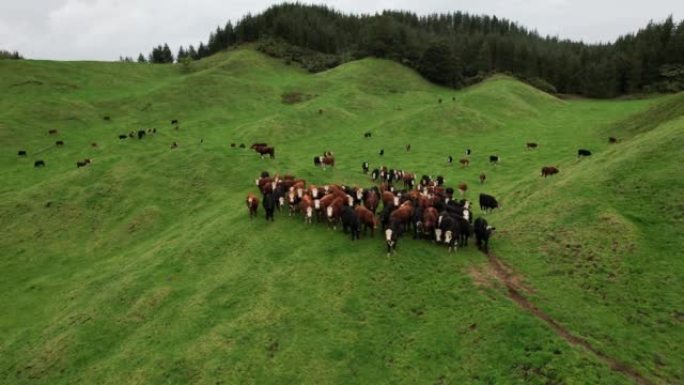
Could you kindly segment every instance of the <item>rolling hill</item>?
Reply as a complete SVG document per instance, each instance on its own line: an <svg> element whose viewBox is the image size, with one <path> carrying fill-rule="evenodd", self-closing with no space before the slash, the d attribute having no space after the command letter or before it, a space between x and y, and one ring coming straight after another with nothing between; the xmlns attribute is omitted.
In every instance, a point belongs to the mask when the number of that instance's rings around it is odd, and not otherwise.
<svg viewBox="0 0 684 385"><path fill-rule="evenodd" d="M0 227L0 382L11 384L268 384L296 383L565 384L678 384L684 379L684 265L682 261L684 207L682 94L636 100L560 100L501 74L461 92L432 85L412 71L388 60L363 59L314 75L243 47L194 62L187 73L177 66L122 63L0 61ZM243 200L261 171L292 173L311 182L371 186L360 166L363 161L446 178L447 184L468 183L467 197L475 202L480 191L496 195L504 207L485 217L496 227L490 259L471 246L452 254L431 242L401 238L397 255L387 259L381 236L352 243L344 234L277 213L275 223L249 219ZM260 159L253 151L229 147L230 143L270 142L277 147L276 159ZM316 169L310 160L324 151L334 151L338 162L334 169ZM459 159L467 147L473 150L469 169L446 165L447 154ZM117 140L119 134L153 126L159 132L142 139ZM542 179L538 172L543 165L560 165L560 175ZM531 311L512 298L508 282L539 312ZM543 313L578 340L570 340L538 315ZM576 160L577 148L590 148L593 157ZM89 156L92 165L76 169L74 162ZM502 157L497 167L487 163L490 153ZM537 151L525 151L526 141L539 142ZM35 159L44 159L46 168L33 169ZM477 182L480 171L489 177L483 186ZM607 135L620 137L620 143L609 145ZM28 151L28 158L16 157L18 149ZM179 119L177 131L168 122Z"/></svg>

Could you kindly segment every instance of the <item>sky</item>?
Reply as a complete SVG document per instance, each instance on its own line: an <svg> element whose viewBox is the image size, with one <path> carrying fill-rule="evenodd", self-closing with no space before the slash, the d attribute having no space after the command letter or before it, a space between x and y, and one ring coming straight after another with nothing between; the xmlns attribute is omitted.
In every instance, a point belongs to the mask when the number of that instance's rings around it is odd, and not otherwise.
<svg viewBox="0 0 684 385"><path fill-rule="evenodd" d="M175 53L180 45L197 44L208 39L209 33L230 20L235 22L248 13L256 14L281 1L249 0L0 0L0 49L18 51L26 58L62 60L118 60L119 56L137 57L140 52L147 55L154 46L167 42ZM684 19L684 0L422 0L335 0L331 1L302 1L306 3L325 4L345 13L375 13L386 9L411 11L420 14L462 11L474 14L486 14L509 19L541 34L589 42L609 42L624 34L637 31L651 20L660 21L672 14L676 21Z"/></svg>

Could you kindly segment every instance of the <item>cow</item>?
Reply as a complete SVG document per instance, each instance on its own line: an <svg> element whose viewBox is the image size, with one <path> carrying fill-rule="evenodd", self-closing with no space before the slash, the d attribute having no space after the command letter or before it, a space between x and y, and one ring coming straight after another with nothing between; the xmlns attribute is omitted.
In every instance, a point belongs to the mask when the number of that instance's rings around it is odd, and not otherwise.
<svg viewBox="0 0 684 385"><path fill-rule="evenodd" d="M27 156L27 152L24 150L19 150L18 152L18 156L23 156L23 157Z"/></svg>
<svg viewBox="0 0 684 385"><path fill-rule="evenodd" d="M111 117L110 119L110 116L103 116L103 119L106 121L110 121Z"/></svg>
<svg viewBox="0 0 684 385"><path fill-rule="evenodd" d="M490 155L489 158L490 165L491 164L497 165L500 159L501 158L497 155Z"/></svg>
<svg viewBox="0 0 684 385"><path fill-rule="evenodd" d="M314 166L318 167L322 165L322 161L323 157L321 156L314 156L313 159Z"/></svg>
<svg viewBox="0 0 684 385"><path fill-rule="evenodd" d="M34 167L43 167L45 166L45 162L42 160L36 160L34 163Z"/></svg>
<svg viewBox="0 0 684 385"><path fill-rule="evenodd" d="M396 253L396 247L398 240L399 235L400 237L401 231L401 225L398 223L390 223L385 232L385 237L387 248L387 256L389 257L392 252Z"/></svg>
<svg viewBox="0 0 684 385"><path fill-rule="evenodd" d="M465 152L466 157L467 156L470 156L471 154L471 149L469 148L467 148Z"/></svg>
<svg viewBox="0 0 684 385"><path fill-rule="evenodd" d="M364 133L364 138L370 138L372 135L373 134L369 131Z"/></svg>
<svg viewBox="0 0 684 385"><path fill-rule="evenodd" d="M609 137L609 143L613 144L618 142L618 139L615 137Z"/></svg>
<svg viewBox="0 0 684 385"><path fill-rule="evenodd" d="M96 142L92 142L91 145L92 148L97 148L98 146Z"/></svg>
<svg viewBox="0 0 684 385"><path fill-rule="evenodd" d="M142 139L146 134L146 131L144 130L138 130L137 133L138 139Z"/></svg>
<svg viewBox="0 0 684 385"><path fill-rule="evenodd" d="M156 128L153 128L152 131L153 134L156 134L157 132Z"/></svg>
<svg viewBox="0 0 684 385"><path fill-rule="evenodd" d="M486 176L484 172L480 173L479 178L481 184L485 184L484 183L486 179Z"/></svg>
<svg viewBox="0 0 684 385"><path fill-rule="evenodd" d="M303 214L305 223L312 224L313 213L314 209L313 202L311 196L307 194L304 194L299 204L299 209Z"/></svg>
<svg viewBox="0 0 684 385"><path fill-rule="evenodd" d="M401 230L407 230L410 224L411 219L413 215L413 205L410 200L403 203L395 210L391 212L389 219L390 223L394 222L398 222L403 226Z"/></svg>
<svg viewBox="0 0 684 385"><path fill-rule="evenodd" d="M259 202L258 198L253 194L249 193L246 200L246 205L248 209L250 219L257 216L257 213Z"/></svg>
<svg viewBox="0 0 684 385"><path fill-rule="evenodd" d="M56 129L50 129L48 132L49 135L54 135L58 134L58 130Z"/></svg>
<svg viewBox="0 0 684 385"><path fill-rule="evenodd" d="M173 149L177 148L178 146L177 142L174 141L174 143L173 141L170 148Z"/></svg>
<svg viewBox="0 0 684 385"><path fill-rule="evenodd" d="M378 202L379 200L376 191L372 190L370 191L369 191L366 197L364 202L364 206L374 214L375 214L376 211L378 206Z"/></svg>
<svg viewBox="0 0 684 385"><path fill-rule="evenodd" d="M242 142L239 146L239 148L243 148L242 149L246 148L246 145L243 143Z"/></svg>
<svg viewBox="0 0 684 385"><path fill-rule="evenodd" d="M438 101L439 104L443 103L442 102L442 98L439 98Z"/></svg>
<svg viewBox="0 0 684 385"><path fill-rule="evenodd" d="M319 114L323 114L323 109L319 109L318 112Z"/></svg>
<svg viewBox="0 0 684 385"><path fill-rule="evenodd" d="M64 141L60 140L58 141L56 141L55 144L57 147L61 147L64 146Z"/></svg>
<svg viewBox="0 0 684 385"><path fill-rule="evenodd" d="M383 156L384 154L384 149L381 149L379 152L379 156Z"/></svg>
<svg viewBox="0 0 684 385"><path fill-rule="evenodd" d="M470 162L471 161L467 158L463 158L459 160L459 164L460 163L462 167L468 167Z"/></svg>
<svg viewBox="0 0 684 385"><path fill-rule="evenodd" d="M536 149L538 146L538 144L534 142L527 142L526 145L526 149Z"/></svg>
<svg viewBox="0 0 684 385"><path fill-rule="evenodd" d="M453 157L450 155L448 155L447 159L447 163L450 165L454 164L453 163Z"/></svg>
<svg viewBox="0 0 684 385"><path fill-rule="evenodd" d="M268 193L263 196L263 200L262 204L264 208L267 222L269 220L274 221L274 213L276 205L275 198L273 193Z"/></svg>
<svg viewBox="0 0 684 385"><path fill-rule="evenodd" d="M81 161L78 161L76 162L77 168L85 167L91 163L91 159L87 158Z"/></svg>
<svg viewBox="0 0 684 385"><path fill-rule="evenodd" d="M494 209L499 207L499 204L496 199L492 196L487 194L481 193L479 196L479 202L481 211L485 212L490 211Z"/></svg>
<svg viewBox="0 0 684 385"><path fill-rule="evenodd" d="M232 148L235 148L236 146L236 142L235 144L234 142L230 144L231 149Z"/></svg>
<svg viewBox="0 0 684 385"><path fill-rule="evenodd" d="M351 237L352 241L356 239L360 239L360 220L354 209L348 205L343 205L340 216L344 233L347 233L348 229L351 233Z"/></svg>
<svg viewBox="0 0 684 385"><path fill-rule="evenodd" d="M256 147L256 152L260 154L261 158L263 159L265 155L268 155L271 159L275 158L275 148L266 146Z"/></svg>
<svg viewBox="0 0 684 385"><path fill-rule="evenodd" d="M408 153L411 149L411 144L407 144L406 146L406 150Z"/></svg>
<svg viewBox="0 0 684 385"><path fill-rule="evenodd" d="M336 226L339 221L343 205L346 199L338 195L326 208L326 216L328 220L328 226L332 225L334 231L336 228Z"/></svg>
<svg viewBox="0 0 684 385"><path fill-rule="evenodd" d="M360 206L356 206L354 210L360 222L363 226L364 236L369 228L371 232L371 237L374 237L374 232L376 228L377 230L378 225L378 221L373 212L367 208L363 206L359 205Z"/></svg>
<svg viewBox="0 0 684 385"><path fill-rule="evenodd" d="M371 178L374 182L379 178L380 174L380 170L376 168L371 173Z"/></svg>
<svg viewBox="0 0 684 385"><path fill-rule="evenodd" d="M174 125L178 125L178 123L179 123L177 119L173 119L172 121L171 119L171 124Z"/></svg>
<svg viewBox="0 0 684 385"><path fill-rule="evenodd" d="M125 134L121 134L117 137L121 140L127 139L129 137Z"/></svg>
<svg viewBox="0 0 684 385"><path fill-rule="evenodd" d="M467 192L468 187L466 183L459 183L458 185L458 189L461 193L461 195L465 196L466 190Z"/></svg>
<svg viewBox="0 0 684 385"><path fill-rule="evenodd" d="M260 147L266 147L268 146L267 143L253 143L250 147L250 149L254 149L256 151L257 148Z"/></svg>
<svg viewBox="0 0 684 385"><path fill-rule="evenodd" d="M488 242L490 237L492 233L495 229L495 227L489 226L486 220L478 217L475 221L474 226L474 231L477 245L478 249L482 250L486 253L488 253Z"/></svg>
<svg viewBox="0 0 684 385"><path fill-rule="evenodd" d="M368 174L369 168L369 163L367 162L363 162L362 165L362 169L364 174Z"/></svg>
<svg viewBox="0 0 684 385"><path fill-rule="evenodd" d="M436 186L443 186L445 182L444 176L438 175L435 179Z"/></svg>
<svg viewBox="0 0 684 385"><path fill-rule="evenodd" d="M590 156L592 155L591 151L584 149L579 149L577 153L577 157L579 158L585 156Z"/></svg>
<svg viewBox="0 0 684 385"><path fill-rule="evenodd" d="M131 131L130 133L129 131L128 137L130 138L134 138L135 136L135 132Z"/></svg>
<svg viewBox="0 0 684 385"><path fill-rule="evenodd" d="M443 242L447 245L449 252L456 251L458 246L459 230L457 219L447 214L445 214L439 216L437 229L436 227L435 232L435 239L437 243L442 243L442 235L443 237Z"/></svg>
<svg viewBox="0 0 684 385"><path fill-rule="evenodd" d="M331 156L326 156L322 158L322 164L324 169L326 165L333 167L335 166L335 160L334 156L330 155Z"/></svg>
<svg viewBox="0 0 684 385"><path fill-rule="evenodd" d="M542 167L540 176L546 177L549 176L559 173L559 169L557 167L549 166L544 166L546 167Z"/></svg>

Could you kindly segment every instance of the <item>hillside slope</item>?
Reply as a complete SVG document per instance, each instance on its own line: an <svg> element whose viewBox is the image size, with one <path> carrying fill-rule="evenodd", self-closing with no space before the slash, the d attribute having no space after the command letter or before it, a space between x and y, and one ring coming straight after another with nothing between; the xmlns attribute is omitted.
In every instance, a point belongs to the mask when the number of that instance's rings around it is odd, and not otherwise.
<svg viewBox="0 0 684 385"><path fill-rule="evenodd" d="M684 377L681 292L682 184L678 178L684 122L664 117L658 125L616 145L608 145L605 134L622 122L671 102L671 98L625 101L560 101L507 77L496 77L476 87L458 92L433 86L392 62L366 59L314 75L243 48L193 63L189 74L177 67L115 63L0 62L0 213L0 379L3 384L114 384L319 383L627 384L633 382L587 351L570 345L532 315L518 308L496 284L483 284L472 271L486 271L485 257L472 246L451 254L438 245L402 238L397 256L387 259L381 239L366 237L354 244L343 234L278 213L274 223L249 219L243 201L260 171L290 172L317 184L334 182L371 186L360 170L361 161L445 177L449 185L468 182L470 200L483 191L499 196L505 207L486 218L499 229L492 242L493 251L532 289L528 296L566 327L637 370L654 383L677 383ZM253 152L228 145L266 141L277 146L276 159L261 159ZM311 158L325 151L336 152L336 168L314 169ZM467 147L473 150L469 169L446 164L447 154L459 159ZM122 133L153 127L159 132L142 139L116 139ZM538 177L540 166L560 164L562 172L551 180ZM575 160L579 147L592 149L592 158ZM76 169L75 161L93 157L91 166ZM538 151L525 151L525 141L539 142ZM498 166L488 164L490 153L502 157ZM33 169L35 159L45 160L46 168ZM481 171L489 177L483 186L477 182ZM20 148L30 152L26 159L15 155ZM178 131L168 122L179 118Z"/></svg>

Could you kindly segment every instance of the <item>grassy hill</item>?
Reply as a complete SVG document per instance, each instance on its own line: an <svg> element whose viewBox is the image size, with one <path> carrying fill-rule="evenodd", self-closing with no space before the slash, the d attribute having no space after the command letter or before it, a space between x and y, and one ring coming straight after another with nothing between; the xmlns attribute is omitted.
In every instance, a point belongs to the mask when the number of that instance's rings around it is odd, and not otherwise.
<svg viewBox="0 0 684 385"><path fill-rule="evenodd" d="M334 182L371 186L359 167L363 161L447 178L447 185L466 181L470 200L483 191L498 196L504 207L486 218L499 229L492 242L492 250L534 304L575 335L589 341L596 350L634 369L650 384L678 384L684 379L684 265L680 257L684 241L683 119L679 113L683 95L626 101L560 100L502 75L460 92L433 86L406 68L385 60L363 59L314 76L245 48L194 62L188 74L176 66L78 62L0 61L0 235L0 383L17 384L281 384L285 383L530 384L630 384L636 382L584 347L570 344L544 322L512 301L484 255L471 246L449 255L444 247L402 238L397 255L388 260L380 236L353 243L343 233L278 214L275 223L249 219L243 201L260 171L291 172L316 184ZM276 159L261 159L252 151L228 147L231 142L249 144L264 140L277 146ZM311 158L327 150L336 152L336 169L314 169ZM116 139L122 133L155 126L159 134L142 139ZM470 168L446 165L446 156L460 158L467 147L473 150ZM538 177L542 165L560 165L561 174L547 179ZM578 161L575 157L578 148L589 148L595 155ZM89 167L77 169L74 162L87 156L95 159ZM490 153L502 158L498 167L487 164ZM527 140L540 143L536 151L525 151ZM623 139L616 145L607 144L608 134ZM35 159L44 159L46 168L33 169ZM487 173L487 183L479 186L479 172ZM15 156L20 148L29 151L27 159ZM172 118L181 121L177 131L168 123Z"/></svg>

